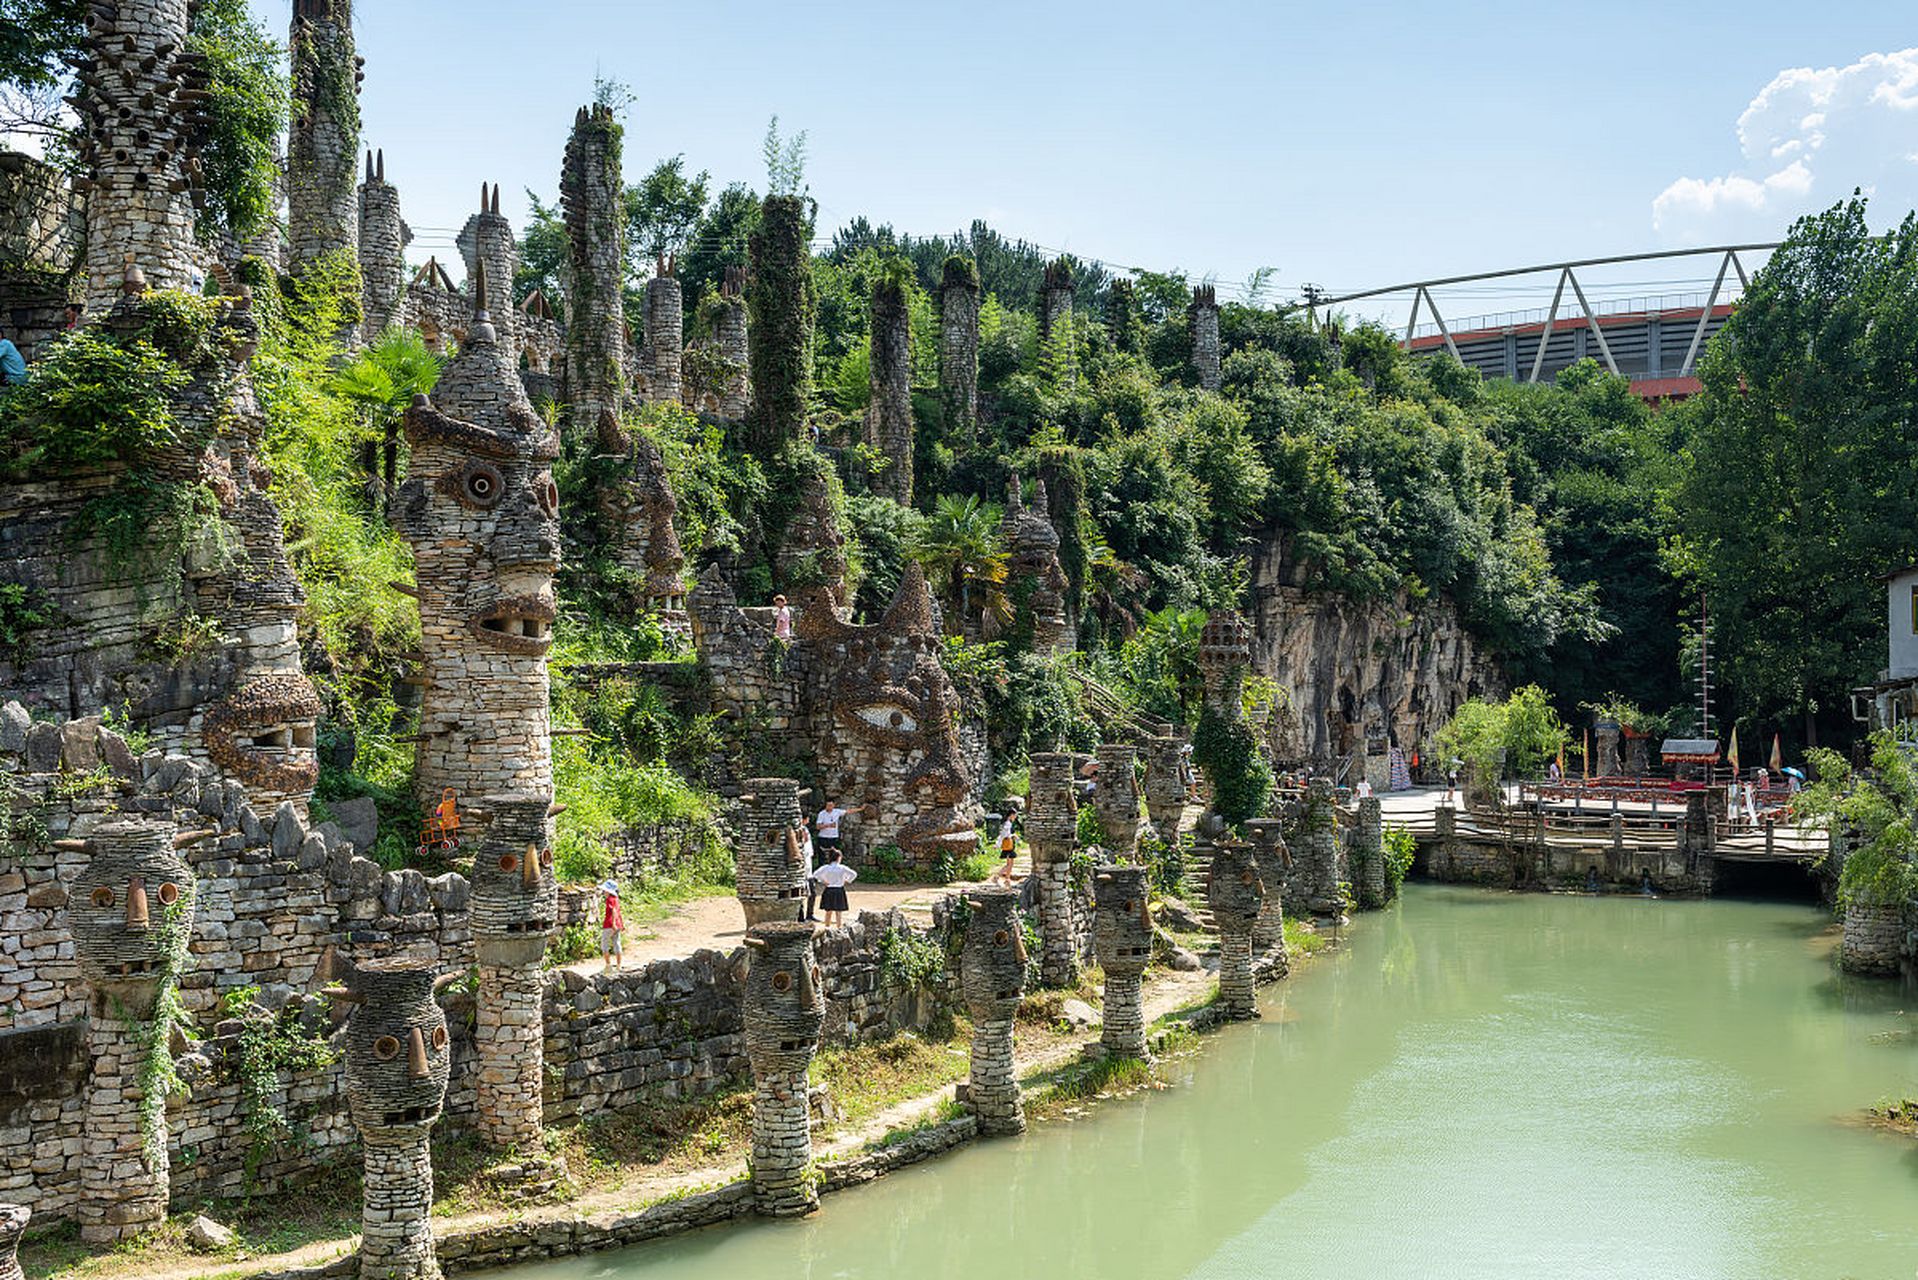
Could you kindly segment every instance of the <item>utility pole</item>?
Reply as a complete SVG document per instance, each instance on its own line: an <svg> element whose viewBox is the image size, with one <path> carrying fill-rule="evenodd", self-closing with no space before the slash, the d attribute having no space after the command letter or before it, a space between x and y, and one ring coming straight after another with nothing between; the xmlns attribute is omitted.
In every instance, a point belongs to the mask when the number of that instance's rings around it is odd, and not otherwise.
<svg viewBox="0 0 1918 1280"><path fill-rule="evenodd" d="M1713 736L1711 731L1710 632L1708 609L1705 595L1701 590L1700 601L1699 634L1699 670L1697 678L1701 718L1700 723L1700 735L1708 739Z"/></svg>
<svg viewBox="0 0 1918 1280"><path fill-rule="evenodd" d="M1308 311L1308 320L1316 330L1317 325L1316 308L1320 301L1327 295L1323 287L1310 283L1303 283L1301 288Z"/></svg>

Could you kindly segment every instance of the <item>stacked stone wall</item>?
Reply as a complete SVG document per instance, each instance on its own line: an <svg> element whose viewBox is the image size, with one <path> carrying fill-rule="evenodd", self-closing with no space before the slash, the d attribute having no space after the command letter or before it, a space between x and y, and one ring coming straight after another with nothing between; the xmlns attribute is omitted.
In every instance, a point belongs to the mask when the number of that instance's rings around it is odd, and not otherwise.
<svg viewBox="0 0 1918 1280"><path fill-rule="evenodd" d="M1850 973L1885 974L1898 972L1907 953L1908 928L1903 910L1898 905L1882 906L1854 903L1844 911L1840 952L1841 966Z"/></svg>
<svg viewBox="0 0 1918 1280"><path fill-rule="evenodd" d="M947 429L956 439L970 441L975 433L978 415L979 287L976 270L969 262L947 262L940 295L940 390L945 409Z"/></svg>

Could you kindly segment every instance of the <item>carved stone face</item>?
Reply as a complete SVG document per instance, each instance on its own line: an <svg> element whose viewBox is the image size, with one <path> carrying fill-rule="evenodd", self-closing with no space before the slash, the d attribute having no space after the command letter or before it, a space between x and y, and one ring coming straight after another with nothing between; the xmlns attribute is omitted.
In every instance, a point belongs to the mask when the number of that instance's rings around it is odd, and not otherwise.
<svg viewBox="0 0 1918 1280"><path fill-rule="evenodd" d="M1069 753L1035 752L1029 756L1029 799L1026 833L1035 861L1046 863L1068 860L1076 843L1077 823L1077 793L1073 776L1073 758Z"/></svg>
<svg viewBox="0 0 1918 1280"><path fill-rule="evenodd" d="M557 441L541 422L515 404L502 410L512 427L497 430L452 418L417 403L406 415L406 429L414 457L394 511L395 524L416 550L423 625L438 623L442 613L483 649L531 659L545 656L556 612L552 580L559 558L558 492L549 467L558 454Z"/></svg>
<svg viewBox="0 0 1918 1280"><path fill-rule="evenodd" d="M755 925L748 933L745 961L747 968L743 998L743 1022L748 1054L756 1071L805 1070L816 1050L825 1017L825 984L814 954L815 925L801 921Z"/></svg>
<svg viewBox="0 0 1918 1280"><path fill-rule="evenodd" d="M1243 842L1228 840L1215 846L1207 883L1207 902L1219 926L1230 931L1249 930L1256 919L1265 896L1264 883L1251 847Z"/></svg>
<svg viewBox="0 0 1918 1280"><path fill-rule="evenodd" d="M1013 1018L1023 995L1027 958L1022 925L1017 913L1018 890L1006 888L976 890L967 897L971 912L967 922L962 953L962 983L969 1010L976 1022Z"/></svg>
<svg viewBox="0 0 1918 1280"><path fill-rule="evenodd" d="M433 996L434 973L422 961L400 957L363 962L348 978L347 986L359 999L346 1024L344 1060L347 1093L355 1124L364 1131L428 1124L437 1118L442 1106L450 1069L450 1049L444 1013Z"/></svg>
<svg viewBox="0 0 1918 1280"><path fill-rule="evenodd" d="M475 854L471 879L472 891L471 925L480 961L488 963L537 963L557 916L557 889L549 814L551 797L526 794L487 796L480 804L490 815L485 834Z"/></svg>
<svg viewBox="0 0 1918 1280"><path fill-rule="evenodd" d="M1148 899L1148 868L1136 866L1106 865L1098 868L1094 880L1095 904L1095 942L1100 965L1109 974L1141 974L1150 961L1153 930Z"/></svg>
<svg viewBox="0 0 1918 1280"><path fill-rule="evenodd" d="M157 820L125 819L102 824L87 841L92 859L69 888L68 926L73 936L79 971L96 990L130 1005L150 1004L165 977L180 933L191 931L194 879L184 860L173 850L174 825Z"/></svg>
<svg viewBox="0 0 1918 1280"><path fill-rule="evenodd" d="M309 792L317 780L316 723L322 705L310 682L301 674L291 673L255 677L207 710L201 734L210 760L249 787L262 791L291 794Z"/></svg>

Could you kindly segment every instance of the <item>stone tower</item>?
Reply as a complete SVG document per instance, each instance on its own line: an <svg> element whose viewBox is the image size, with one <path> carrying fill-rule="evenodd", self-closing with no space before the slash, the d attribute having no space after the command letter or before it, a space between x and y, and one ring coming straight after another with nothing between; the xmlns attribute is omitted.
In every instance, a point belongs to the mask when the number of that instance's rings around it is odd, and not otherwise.
<svg viewBox="0 0 1918 1280"><path fill-rule="evenodd" d="M1385 906L1387 897L1384 856L1381 800L1376 796L1366 796L1358 800L1350 854L1351 869L1359 905L1369 909Z"/></svg>
<svg viewBox="0 0 1918 1280"><path fill-rule="evenodd" d="M1138 861L1141 830L1139 786L1135 769L1136 748L1124 743L1101 743L1096 747L1097 783L1093 793L1093 805L1102 834L1102 844L1117 862L1132 863Z"/></svg>
<svg viewBox="0 0 1918 1280"><path fill-rule="evenodd" d="M797 594L800 582L816 584L815 590L828 597L831 605L843 607L850 601L845 579L849 568L844 539L833 508L827 469L823 466L806 469L800 478L796 509L786 528L775 561L775 585Z"/></svg>
<svg viewBox="0 0 1918 1280"><path fill-rule="evenodd" d="M713 322L714 336L719 353L726 363L726 380L720 396L719 415L728 422L744 420L750 408L751 388L747 310L744 297L746 272L744 267L728 266L720 286Z"/></svg>
<svg viewBox="0 0 1918 1280"><path fill-rule="evenodd" d="M1339 874L1337 822L1333 783L1330 778L1315 776L1308 780L1300 824L1300 836L1288 885L1293 898L1316 916L1335 917L1343 914L1343 899Z"/></svg>
<svg viewBox="0 0 1918 1280"><path fill-rule="evenodd" d="M482 270L492 298L491 319L497 339L510 358L509 367L518 378L520 313L513 303L513 285L519 264L516 240L509 221L501 214L499 184L482 183L480 210L469 218L455 240L466 266L469 289L474 289Z"/></svg>
<svg viewBox="0 0 1918 1280"><path fill-rule="evenodd" d="M968 257L954 254L945 260L939 298L940 322L940 390L946 418L946 430L951 438L969 442L975 437L978 414L978 371L980 283L976 264Z"/></svg>
<svg viewBox="0 0 1918 1280"><path fill-rule="evenodd" d="M799 834L802 815L799 782L786 778L757 778L745 782L737 817L736 888L748 925L795 921L803 917L806 895L805 874Z"/></svg>
<svg viewBox="0 0 1918 1280"><path fill-rule="evenodd" d="M404 247L412 239L401 215L398 189L386 181L382 151L367 153L365 175L359 190L359 218L358 241L362 278L362 332L369 342L400 323L405 283Z"/></svg>
<svg viewBox="0 0 1918 1280"><path fill-rule="evenodd" d="M1253 818L1242 824L1252 845L1265 894L1251 934L1254 958L1269 966L1280 977L1290 970L1284 935L1283 901L1290 869L1290 853L1283 836L1283 820L1276 818Z"/></svg>
<svg viewBox="0 0 1918 1280"><path fill-rule="evenodd" d="M1619 755L1620 727L1617 722L1609 720L1598 720L1594 730L1594 737L1596 744L1596 765L1593 776L1600 778L1615 777L1621 772Z"/></svg>
<svg viewBox="0 0 1918 1280"><path fill-rule="evenodd" d="M1045 985L1057 987L1071 986L1079 971L1069 862L1077 844L1077 795L1073 778L1073 758L1069 753L1035 752L1029 756L1029 790L1026 834L1031 852L1042 947L1041 972Z"/></svg>
<svg viewBox="0 0 1918 1280"><path fill-rule="evenodd" d="M1070 260L1062 257L1046 265L1039 300L1039 337L1042 350L1051 340L1056 332L1062 332L1068 340L1063 352L1064 367L1058 371L1061 382L1068 386L1077 385L1076 344L1072 329L1075 284Z"/></svg>
<svg viewBox="0 0 1918 1280"><path fill-rule="evenodd" d="M913 415L910 391L911 355L911 328L904 278L882 273L873 284L870 305L869 403L864 422L866 442L884 456L888 464L873 480L874 491L906 506L911 504L913 488Z"/></svg>
<svg viewBox="0 0 1918 1280"><path fill-rule="evenodd" d="M1014 1064L1014 1022L1024 991L1027 954L1017 910L1018 890L997 887L976 889L966 896L971 911L966 923L961 959L961 983L968 1010L974 1022L968 1096L978 1118L979 1131L986 1135L1017 1134L1025 1130L1025 1116Z"/></svg>
<svg viewBox="0 0 1918 1280"><path fill-rule="evenodd" d="M778 1217L800 1216L818 1208L818 1191L812 1172L807 1073L824 1024L826 992L814 953L815 924L796 922L758 924L748 931L742 1016L744 1036L755 1083L751 1171L756 1202L760 1213Z"/></svg>
<svg viewBox="0 0 1918 1280"><path fill-rule="evenodd" d="M1257 1018L1252 969L1252 935L1266 893L1256 859L1248 843L1214 828L1204 833L1214 846L1206 883L1207 904L1213 915L1220 940L1219 995L1222 1010L1229 1019ZM1207 815L1215 820L1208 826L1219 827L1215 815Z"/></svg>
<svg viewBox="0 0 1918 1280"><path fill-rule="evenodd" d="M443 371L432 400L419 396L402 420L411 452L408 473L392 507L392 522L414 550L426 685L421 698L417 792L424 805L436 802L446 787L457 791L463 811L473 798L502 793L552 793L547 657L556 610L553 583L559 555L558 494L549 467L558 454L558 440L531 409L509 348L495 331L487 309L488 268L481 259L475 290L476 311L465 342Z"/></svg>
<svg viewBox="0 0 1918 1280"><path fill-rule="evenodd" d="M443 1106L451 1061L445 1015L434 997L435 977L425 962L402 956L365 961L343 973L344 988L328 991L335 1001L351 1005L343 1049L345 1089L351 1118L363 1147L363 1217L359 1275L362 1280L437 1280L442 1274L436 1258L431 1220L433 1186L429 1133Z"/></svg>
<svg viewBox="0 0 1918 1280"><path fill-rule="evenodd" d="M1144 328L1135 286L1129 279L1113 279L1109 286L1106 302L1106 326L1114 349L1129 354L1143 354L1145 343Z"/></svg>
<svg viewBox="0 0 1918 1280"><path fill-rule="evenodd" d="M1095 942L1099 963L1104 973L1102 1045L1109 1055L1142 1058L1148 1057L1140 980L1150 960L1154 930L1149 905L1148 869L1141 866L1101 865L1095 873Z"/></svg>
<svg viewBox="0 0 1918 1280"><path fill-rule="evenodd" d="M1244 673L1250 661L1250 632L1242 616L1235 610L1215 610L1209 615L1201 634L1198 658L1204 684L1204 704L1222 719L1235 723L1243 719L1242 689Z"/></svg>
<svg viewBox="0 0 1918 1280"><path fill-rule="evenodd" d="M91 1068L87 1086L80 1197L76 1209L83 1242L108 1245L134 1236L165 1221L170 1195L164 1096L149 1096L144 1083L149 1052L170 1052L151 1045L157 1006L177 983L185 963L193 916L194 879L176 850L175 827L155 819L118 819L102 824L83 844L92 859L70 886L67 911L77 967L91 987L87 1039Z"/></svg>
<svg viewBox="0 0 1918 1280"><path fill-rule="evenodd" d="M358 98L361 60L355 55L351 0L294 0L289 46L292 87L292 118L289 134L289 268L296 276L327 255L357 252L358 216L355 185L360 129Z"/></svg>
<svg viewBox="0 0 1918 1280"><path fill-rule="evenodd" d="M557 918L557 884L553 862L550 794L508 794L486 797L482 803L490 819L474 859L471 881L471 926L479 978L475 1043L479 1059L477 1086L477 1125L483 1137L496 1148L511 1148L530 1159L543 1159L543 1019L541 999L544 953Z"/></svg>
<svg viewBox="0 0 1918 1280"><path fill-rule="evenodd" d="M659 447L645 432L626 432L610 409L602 410L597 439L602 453L627 456L622 466L599 483L596 498L619 564L640 586L638 605L659 618L665 630L684 635L690 628L685 610L684 555L674 522L678 506Z"/></svg>
<svg viewBox="0 0 1918 1280"><path fill-rule="evenodd" d="M1148 815L1156 837L1169 847L1176 845L1187 797L1187 790L1183 774L1183 740L1171 734L1148 738L1145 750L1146 761L1143 788Z"/></svg>
<svg viewBox="0 0 1918 1280"><path fill-rule="evenodd" d="M1188 313L1191 344L1191 363L1196 373L1198 384L1203 390L1217 392L1221 385L1221 349L1219 327L1219 312L1214 285L1204 284L1195 287Z"/></svg>
<svg viewBox="0 0 1918 1280"><path fill-rule="evenodd" d="M30 1220L30 1209L24 1205L0 1202L0 1280L24 1280L24 1274L17 1257L17 1245Z"/></svg>
<svg viewBox="0 0 1918 1280"><path fill-rule="evenodd" d="M768 457L787 441L802 437L811 385L815 292L811 276L810 227L805 201L799 196L779 195L765 198L759 227L751 235L749 245L751 268L748 293L751 393L750 443L757 456Z"/></svg>
<svg viewBox="0 0 1918 1280"><path fill-rule="evenodd" d="M151 288L189 288L196 266L195 214L203 199L200 151L206 125L207 79L196 55L184 51L191 11L188 0L123 0L118 5L90 5L73 99L82 124L78 157L86 172L74 185L87 199L87 304L91 317L105 314L118 299L125 268L137 266Z"/></svg>
<svg viewBox="0 0 1918 1280"><path fill-rule="evenodd" d="M1060 537L1047 517L1048 499L1043 479L1036 482L1032 507L1024 506L1020 478L1015 474L1009 482L1006 509L999 531L1007 553L1007 587L1022 615L1016 622L1030 621L1032 650L1037 653L1054 654L1072 648L1074 638L1064 605L1070 585L1059 559Z"/></svg>
<svg viewBox="0 0 1918 1280"><path fill-rule="evenodd" d="M579 108L565 149L560 185L560 200L567 232L572 275L568 290L565 365L572 431L582 440L597 429L604 413L619 414L625 398L625 325L621 297L625 255L621 153L622 129L606 105Z"/></svg>
<svg viewBox="0 0 1918 1280"><path fill-rule="evenodd" d="M669 255L658 255L654 275L646 284L644 294L645 349L648 371L648 401L656 403L679 403L682 397L683 317L683 294L676 273L676 261Z"/></svg>

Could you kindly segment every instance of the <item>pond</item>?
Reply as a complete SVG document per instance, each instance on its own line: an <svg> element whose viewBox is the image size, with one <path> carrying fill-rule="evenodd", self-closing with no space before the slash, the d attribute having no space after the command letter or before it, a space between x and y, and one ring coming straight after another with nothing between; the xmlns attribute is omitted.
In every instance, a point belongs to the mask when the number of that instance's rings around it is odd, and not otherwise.
<svg viewBox="0 0 1918 1280"><path fill-rule="evenodd" d="M1075 1122L1040 1127L1019 1140L988 1141L826 1200L820 1213L800 1223L750 1222L613 1253L517 1269L512 1280L956 1277L1126 1277L1611 1278L1876 1277L1911 1274L1918 1263L1918 1144L1850 1121L1861 1106L1918 1091L1917 1025L1897 984L1840 978L1831 962L1827 914L1802 904L1520 895L1413 884L1393 909L1360 917L1341 950L1264 994L1264 1022L1224 1030L1178 1066L1175 1088L1101 1106Z"/></svg>

